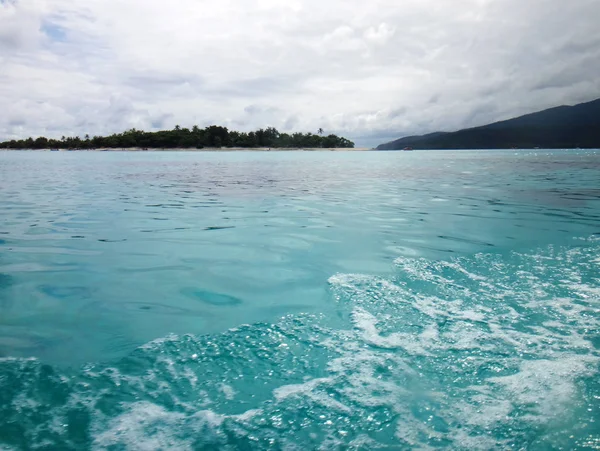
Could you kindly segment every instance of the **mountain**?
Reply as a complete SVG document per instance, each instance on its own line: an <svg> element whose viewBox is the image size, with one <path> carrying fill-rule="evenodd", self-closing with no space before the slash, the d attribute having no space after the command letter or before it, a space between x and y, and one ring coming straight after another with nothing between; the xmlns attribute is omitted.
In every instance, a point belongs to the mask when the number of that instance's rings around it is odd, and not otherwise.
<svg viewBox="0 0 600 451"><path fill-rule="evenodd" d="M503 121L493 123L488 125L451 132L440 132L417 136L409 136L378 146L377 150L397 150L409 147L416 149L478 149L515 148L600 148L600 98L593 101L572 106L561 106Z"/></svg>

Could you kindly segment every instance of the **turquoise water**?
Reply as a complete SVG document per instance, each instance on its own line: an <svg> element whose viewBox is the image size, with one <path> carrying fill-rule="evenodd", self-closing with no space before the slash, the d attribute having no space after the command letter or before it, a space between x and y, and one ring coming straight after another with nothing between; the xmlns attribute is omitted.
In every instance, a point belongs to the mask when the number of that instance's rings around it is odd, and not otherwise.
<svg viewBox="0 0 600 451"><path fill-rule="evenodd" d="M0 160L0 449L62 450L249 449L600 449L600 151L538 151L424 152L237 152L231 153L1 152Z"/></svg>

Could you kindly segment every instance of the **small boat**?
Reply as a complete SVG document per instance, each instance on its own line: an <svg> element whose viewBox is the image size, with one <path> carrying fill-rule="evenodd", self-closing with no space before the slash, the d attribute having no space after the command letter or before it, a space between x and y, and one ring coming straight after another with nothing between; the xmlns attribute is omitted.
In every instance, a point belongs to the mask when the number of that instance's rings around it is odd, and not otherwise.
<svg viewBox="0 0 600 451"><path fill-rule="evenodd" d="M413 151L413 148L409 146L410 147L406 147L402 150L405 151Z"/></svg>

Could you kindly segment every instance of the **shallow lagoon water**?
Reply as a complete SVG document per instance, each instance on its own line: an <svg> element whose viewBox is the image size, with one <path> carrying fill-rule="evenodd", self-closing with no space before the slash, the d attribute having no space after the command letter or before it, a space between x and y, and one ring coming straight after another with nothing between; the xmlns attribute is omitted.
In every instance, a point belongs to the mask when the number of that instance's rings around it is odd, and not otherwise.
<svg viewBox="0 0 600 451"><path fill-rule="evenodd" d="M600 185L600 152L591 150L539 151L426 152L243 152L221 153L169 152L0 152L0 447L11 449L397 449L449 447L456 449L598 449L600 445Z"/></svg>

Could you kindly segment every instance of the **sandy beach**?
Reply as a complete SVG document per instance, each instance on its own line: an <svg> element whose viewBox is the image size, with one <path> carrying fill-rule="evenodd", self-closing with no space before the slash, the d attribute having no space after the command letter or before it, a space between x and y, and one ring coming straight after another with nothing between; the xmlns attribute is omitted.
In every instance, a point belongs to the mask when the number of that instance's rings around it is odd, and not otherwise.
<svg viewBox="0 0 600 451"><path fill-rule="evenodd" d="M241 151L256 152L285 152L294 151L298 152L333 151L343 151L347 152L366 151L373 150L369 148L268 148L264 147L250 148L233 147L213 148L204 148L200 149L192 148L150 148L133 147L129 148L104 148L82 149L39 149L46 151L120 151L145 152L157 151L172 152L235 152ZM25 150L29 149L21 149Z"/></svg>

